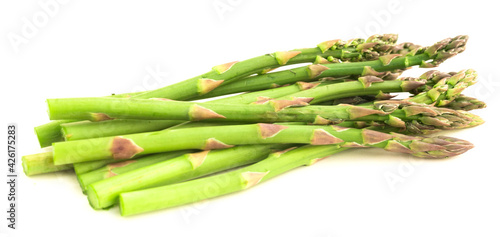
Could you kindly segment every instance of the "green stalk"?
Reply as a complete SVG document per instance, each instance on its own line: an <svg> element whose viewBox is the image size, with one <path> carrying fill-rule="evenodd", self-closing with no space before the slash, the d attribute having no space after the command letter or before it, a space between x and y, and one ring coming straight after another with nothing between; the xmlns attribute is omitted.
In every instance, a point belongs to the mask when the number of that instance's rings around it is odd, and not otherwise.
<svg viewBox="0 0 500 237"><path fill-rule="evenodd" d="M328 96L334 98L342 98L347 94L373 94L377 95L381 92L400 92L402 89L399 83L388 82L387 84L381 83L373 87L367 88L362 84L353 82L346 84L340 84L334 87L332 84L342 83L344 80L333 80L333 81L311 82L313 83L302 82L298 82L292 85L273 89L253 92L205 102L206 103L246 104L259 101L264 101L271 98L276 98L308 90L314 89L317 92L309 94L309 96L315 96L319 102L319 96ZM67 141L119 135L155 131L167 128L180 123L180 121L164 120L144 120L122 119L116 119L96 122L82 121L61 125L63 135ZM329 86L327 90L318 90L319 87ZM333 90L337 93L328 93Z"/></svg>
<svg viewBox="0 0 500 237"><path fill-rule="evenodd" d="M81 174L77 174L77 177L83 192L86 193L87 187L89 184L134 170L167 160L180 156L190 152L196 152L193 150L186 151L178 151L162 153L154 154L139 158L136 159L119 162L108 164L103 167L96 169L86 173Z"/></svg>
<svg viewBox="0 0 500 237"><path fill-rule="evenodd" d="M287 121L285 120L277 120L273 117L280 113L285 114L291 110L285 107L294 106L304 106L316 97L297 97L292 100L280 100L262 101L262 104L242 105L233 105L209 103L201 103L178 101L168 101L137 99L93 98L78 98L48 99L49 115L51 119L84 119L95 120L103 117L107 118L138 119L165 119L191 121L197 121L201 120L212 121L236 121L259 122L265 119L271 119L265 121ZM424 84L424 82L395 80L382 83L372 83L369 87L361 82L345 82L338 88L343 88L348 92L344 93L340 89L338 94L349 94L352 91L375 93L379 93L382 88L388 91L410 91ZM312 89L316 91L317 97L325 97L333 98L327 94L328 90L322 90L333 85L329 85Z"/></svg>
<svg viewBox="0 0 500 237"><path fill-rule="evenodd" d="M184 123L187 121L165 120L144 120L122 119L116 119L114 120L108 120L96 122L86 121L80 121L69 123L60 124L62 135L66 141L86 139L98 137L102 137L126 134L138 133L148 131L156 131Z"/></svg>
<svg viewBox="0 0 500 237"><path fill-rule="evenodd" d="M318 103L318 105L333 105L346 104L357 105L372 102L381 99L379 96L367 95L363 95L365 96L356 96L346 97ZM384 96L382 99L387 99L395 97L389 94L384 94Z"/></svg>
<svg viewBox="0 0 500 237"><path fill-rule="evenodd" d="M38 139L39 143L42 148L45 147L51 146L54 142L64 141L64 138L62 134L60 129L60 125L66 123L74 122L77 120L58 120L56 121L52 121L48 123L38 126L34 129Z"/></svg>
<svg viewBox="0 0 500 237"><path fill-rule="evenodd" d="M69 98L71 99L57 99L48 101L51 118L61 118L57 116L71 116L71 118L84 118L88 116L94 116L91 110L109 117L144 119L165 119L199 121L221 121L246 123L261 122L265 123L284 122L306 122L316 124L329 124L347 120L380 121L386 121L391 125L405 127L405 121L413 121L427 125L445 129L456 128L459 124L465 126L470 121L466 112L458 112L453 110L399 101L384 101L377 103L376 107L370 106L357 106L349 105L288 107L295 105L307 105L304 100L308 101L313 98L295 98L295 100L270 100L262 104L242 105L214 104L200 104L191 102L115 99L96 98L80 99ZM414 87L407 88L405 82L390 81L389 84L396 84L400 87L400 91L410 90ZM422 84L411 84L418 87Z"/></svg>
<svg viewBox="0 0 500 237"><path fill-rule="evenodd" d="M97 160L84 162L76 163L73 164L74 168L74 170L77 176L94 171L95 170L103 167L109 164L122 162L123 161L112 159L107 159L105 160ZM355 126L351 126L352 123L347 122L343 122L337 125L347 127L353 127ZM52 164L52 153L50 156L51 161L50 161ZM142 159L142 157L138 158L133 158L138 160ZM393 131L401 130L399 127L398 129ZM356 128L362 128L364 127L354 127ZM299 124L297 123L297 125L301 125Z"/></svg>
<svg viewBox="0 0 500 237"><path fill-rule="evenodd" d="M38 173L47 173L62 170L61 166L55 166L60 168L58 169L54 168L52 146L50 152L43 154L45 153L33 154L26 157L38 157L35 163L34 161L26 164L30 166L25 166L25 169L38 170ZM110 164L120 162L112 159L108 159L106 160L101 160L85 162L76 163L72 166L77 176L92 171ZM186 124L170 129L177 129L190 127L205 126L210 125L215 126L225 125L229 123L209 124L199 122L201 123ZM29 170L25 170L25 172L29 172ZM185 153L190 151L184 151Z"/></svg>
<svg viewBox="0 0 500 237"><path fill-rule="evenodd" d="M186 154L175 158L127 172L120 175L116 176L90 184L87 188L89 203L95 209L100 209L109 207L115 204L118 200L118 195L123 192L132 191L168 184L179 182L203 176L217 172L249 164L254 163L264 158L275 149L283 149L292 145L284 144L286 145L259 145L239 146L227 149L206 151L195 153Z"/></svg>
<svg viewBox="0 0 500 237"><path fill-rule="evenodd" d="M80 121L72 123L62 124L61 123L62 133L66 141L86 139L93 138L119 135L155 131L162 130L185 122L186 121L166 120L144 120L122 119L115 119L96 122L86 121ZM205 102L207 103L246 104L264 100L268 98L274 98L312 88L331 84L341 82L340 80L336 81L330 81L307 83L303 82L299 82L293 85L288 86L264 91L253 92Z"/></svg>
<svg viewBox="0 0 500 237"><path fill-rule="evenodd" d="M61 130L61 125L69 123L77 122L77 120L55 120L57 121L52 121L48 123L35 127L35 132L41 147L47 147L52 145L52 143L57 142L64 141L65 137ZM114 94L109 97L118 98L127 98L133 95L137 95L141 93L127 93L125 94Z"/></svg>
<svg viewBox="0 0 500 237"><path fill-rule="evenodd" d="M410 97L407 101L424 104L433 104L437 106L446 107L458 110L462 110L467 107L472 109L485 107L485 103L473 98L464 96L460 94L463 90L477 82L477 72L472 69L468 69L457 72L444 73L436 70L432 70L424 73L418 78L404 77L397 79L404 81L412 81L415 83L426 83L422 86L414 86L410 92L417 95ZM390 89L385 88L381 78L370 76L368 77L360 77L359 80L367 88L363 89L357 88L350 88L349 84L339 84L346 89L341 89L328 85L321 88L314 88L310 90L299 92L275 99L291 99L304 97L309 98L315 98L308 104L316 104L335 99L339 96L352 95L360 96L370 94L375 95L378 85L380 90L376 97L392 98L382 93L395 92ZM363 91L357 95L356 91ZM448 106L449 103L454 103L450 106Z"/></svg>
<svg viewBox="0 0 500 237"><path fill-rule="evenodd" d="M251 92L236 95L229 97L217 99L205 102L209 104L211 103L222 104L248 104L270 99L282 97L288 95L297 93L303 91L311 90L311 89L325 86L330 85L341 85L338 83L343 83L345 80L330 80L311 82L297 82L291 85L281 87L277 88Z"/></svg>
<svg viewBox="0 0 500 237"><path fill-rule="evenodd" d="M26 155L22 157L22 164L24 173L28 176L59 171L72 169L74 167L70 164L64 165L54 165L52 157L52 149L44 152L30 155Z"/></svg>
<svg viewBox="0 0 500 237"><path fill-rule="evenodd" d="M311 144L315 145L334 144L342 142L350 142L354 144L383 148L391 151L395 145L417 156L437 156L447 156L451 152L443 152L443 147L425 142L425 138L412 137L413 141L398 141L398 136L381 133L370 130L348 128L348 129L336 126L300 125L254 124L248 125L236 125L209 127L200 127L170 130L148 133L135 134L113 137L100 138L54 143L54 164L58 165L105 159L130 159L137 155L143 155L170 151L190 149L200 149L205 150L229 148L236 145L259 144ZM425 148L425 150L413 150L407 147L412 143Z"/></svg>
<svg viewBox="0 0 500 237"><path fill-rule="evenodd" d="M127 100L119 99L111 102L98 98L87 100L83 99L73 103L74 99L48 100L51 116L59 114L63 115L92 114L87 111L94 111L115 117L129 117L147 119L155 119L153 118L198 121L222 121L246 123L259 122L265 123L284 122L304 122L316 124L330 124L345 120L374 121L385 122L393 126L405 128L407 122L417 123L442 129L450 129L469 126L471 115L464 111L460 112L453 110L400 101L382 101L373 106L336 105L326 106L313 105L301 107L282 108L291 105L302 105L303 101L277 100L270 100L263 104L243 105L207 104L203 107L199 104L190 102L137 100ZM80 108L86 108L86 111L75 111ZM71 108L69 110L63 108ZM104 109L112 109L112 111Z"/></svg>
<svg viewBox="0 0 500 237"><path fill-rule="evenodd" d="M111 159L107 159L105 160L99 160L84 162L77 163L73 164L75 172L78 175L90 172L97 169L113 163L122 162L119 160ZM178 126L167 129L174 129L185 128L203 126L211 126L232 125L236 125L238 124L220 123L203 123L197 122L199 123L190 123L182 124L182 126ZM304 125L305 123L296 122L294 123L279 123L282 125L292 124L297 125ZM136 157L133 158L136 159Z"/></svg>
<svg viewBox="0 0 500 237"><path fill-rule="evenodd" d="M456 37L443 40L429 47L419 47L409 44L405 44L399 49L395 47L391 52L392 54L382 56L377 60L362 62L318 65L311 65L288 70L251 77L222 86L200 97L203 98L208 98L228 94L249 91L263 90L300 81L308 81L317 80L323 77L341 77L353 75L379 75L380 72L406 69L412 66L429 67L435 67L447 59L456 55L464 51L468 36L458 36Z"/></svg>
<svg viewBox="0 0 500 237"><path fill-rule="evenodd" d="M313 146L304 146L291 150L273 153L267 158L255 164L233 171L200 179L143 190L130 192L124 192L119 195L120 208L122 216L126 216L187 204L243 190L247 189L269 179L285 172L301 166L313 164L322 159L348 148L337 144L335 145ZM446 140L433 140L439 144L449 143L447 146L452 147L456 145L464 148L469 145L458 140L449 138L445 138Z"/></svg>
<svg viewBox="0 0 500 237"><path fill-rule="evenodd" d="M386 45L392 45L397 39L396 35L371 36L366 42L362 39L357 39L346 42L338 40L324 42L313 48L300 49L284 52L277 52L260 56L239 62L233 62L216 66L209 72L175 84L134 96L134 98L165 98L177 100L191 100L209 92L223 84L238 80L256 73L261 73L278 67L300 63L328 62L327 57L333 61L340 60L347 61L351 60L358 61L365 59L370 60L380 55L379 50L386 51L387 49Z"/></svg>
<svg viewBox="0 0 500 237"><path fill-rule="evenodd" d="M75 173L77 176L82 174L90 172L97 169L105 166L109 164L121 162L118 160L111 159L107 159L105 160L100 160L84 162L76 163L73 164L74 169Z"/></svg>
<svg viewBox="0 0 500 237"><path fill-rule="evenodd" d="M372 76L366 76L364 77L360 77L358 81L344 82L339 84L335 84L318 87L305 91L303 91L276 98L276 100L292 100L296 98L310 98L309 104L319 104L327 101L356 96L363 96L374 95L372 96L383 95L384 93L401 92L407 92L419 87L424 84L424 80L406 80L406 78L401 78L401 80L385 81L378 77Z"/></svg>
<svg viewBox="0 0 500 237"><path fill-rule="evenodd" d="M121 98L126 98L139 95L140 94L147 92L148 91L142 91L138 92L134 92L118 94L113 94L108 97Z"/></svg>
<svg viewBox="0 0 500 237"><path fill-rule="evenodd" d="M119 203L122 216L127 216L191 203L247 189L280 174L298 167L312 164L319 160L349 148L343 148L337 145L330 145L326 146L304 146L287 151L277 152L270 155L265 159L252 165L229 172L221 174L185 182L137 191L128 192L124 192L119 195Z"/></svg>
<svg viewBox="0 0 500 237"><path fill-rule="evenodd" d="M81 174L89 172L96 169L104 166L108 164L120 162L116 160L111 159L94 161L84 162L72 164L58 165L54 165L53 158L53 152L51 146L49 151L45 151L40 153L32 154L23 156L22 159L23 170L26 175L29 176L40 174L49 173L66 170L74 169L77 176ZM46 149L50 147L45 148Z"/></svg>
<svg viewBox="0 0 500 237"><path fill-rule="evenodd" d="M100 168L104 167L109 164L114 165L114 163L116 163L120 162L120 160L108 159L104 160L98 160L85 162L75 163L74 166L75 173L76 173L78 177L79 175L93 171ZM231 123L205 123L201 122L195 123L184 122L183 124L180 124L176 126L168 128L168 130L177 129L189 128L194 127L210 126L214 126L235 125ZM183 152L186 153L191 152L191 150L187 150Z"/></svg>

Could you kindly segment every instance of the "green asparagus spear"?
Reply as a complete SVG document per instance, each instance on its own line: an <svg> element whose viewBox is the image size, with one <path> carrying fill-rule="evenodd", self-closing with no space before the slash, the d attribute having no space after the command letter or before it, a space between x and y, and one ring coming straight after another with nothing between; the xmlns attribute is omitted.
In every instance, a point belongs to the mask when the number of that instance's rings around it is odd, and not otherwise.
<svg viewBox="0 0 500 237"><path fill-rule="evenodd" d="M344 141L369 146L384 148L392 150L398 147L403 150L407 146L421 146L426 151L433 151L438 152L443 148L423 142L421 138L411 138L416 141L393 141L395 136L368 130L338 127L334 125L330 126L310 125L288 125L262 124L238 125L207 127L198 127L128 135L63 142L54 144L54 164L58 165L95 160L112 159L130 159L137 155L141 155L187 149L201 149L206 150L228 148L236 145L257 144L287 144L291 143L320 145L327 144L336 144ZM405 150L418 156L425 156L425 152L414 153L412 149Z"/></svg>
<svg viewBox="0 0 500 237"><path fill-rule="evenodd" d="M195 150L189 150L185 151L177 151L162 153L154 154L132 160L129 160L113 163L108 164L103 167L81 174L77 174L77 178L84 193L85 193L88 185L92 183L130 171L150 165L171 159L176 157L184 155L186 153L195 152Z"/></svg>
<svg viewBox="0 0 500 237"><path fill-rule="evenodd" d="M382 92L398 92L403 90L399 83L390 82L386 83L379 83L373 87L365 88L366 80L363 81L364 84L354 82L338 84L343 81L344 80L327 80L327 81L307 83L308 82L298 82L293 85L267 90L248 93L206 102L207 103L247 104L252 102L257 103L290 94L295 95L297 92L314 89L314 93L306 94L309 96L314 96L316 101L324 101L319 97L328 97L325 99L336 98L343 98L343 96L351 94L373 94L387 96ZM76 140L100 137L154 131L161 130L182 122L178 121L166 120L162 121L123 119L116 119L97 122L83 121L61 125L64 136L66 140ZM373 83L382 81L381 77L380 80L374 80L373 75L365 78L367 79L371 78ZM324 86L329 88L319 89ZM339 86L331 86L336 83ZM406 87L411 88L408 84Z"/></svg>
<svg viewBox="0 0 500 237"><path fill-rule="evenodd" d="M109 164L121 162L118 160L111 159L107 159L105 160L90 161L86 162L74 163L73 166L75 173L77 176L82 174L87 173L105 166ZM138 158L140 157L135 157Z"/></svg>
<svg viewBox="0 0 500 237"><path fill-rule="evenodd" d="M51 148L46 148L45 152L30 155L26 155L22 157L22 164L24 173L28 176L59 171L65 170L69 170L73 168L73 165L69 164L65 165L53 165L53 152Z"/></svg>
<svg viewBox="0 0 500 237"><path fill-rule="evenodd" d="M256 104L252 105L230 106L226 104L202 103L174 101L135 99L131 98L127 99L105 98L80 98L48 99L47 103L49 107L49 114L52 119L61 119L65 118L97 120L104 118L164 119L183 120L223 119L229 115L221 111L227 111L232 114L236 110L245 110L252 107L253 113L258 111L279 110L284 107L298 105L305 105L316 97L298 97L291 101L284 100L264 101L258 101L262 103L266 102L265 105ZM368 90L371 93L379 93L381 88L390 91L410 91L424 84L424 82L416 81L402 81L398 80L381 83L373 83L380 79L375 76L369 86L366 82L345 82L341 88L345 88L345 93L339 90L337 94L347 94L357 91L361 93ZM310 96L333 98L328 96L328 90L321 90L332 85L328 85L319 88L311 89L319 92ZM222 112L223 116L219 116Z"/></svg>
<svg viewBox="0 0 500 237"><path fill-rule="evenodd" d="M83 162L73 164L74 171L78 177L83 174L98 169L107 165L120 162L119 160L108 159L104 160L99 160L95 161ZM53 166L53 152L50 152L50 154L40 154L30 155L33 156L37 155L40 157L44 157L44 162L39 161L31 166L42 166L40 167L36 167L36 169L41 170L45 170L47 174L47 172L53 172L58 170L51 171L50 167ZM190 127L205 126L215 126L228 125L231 123L225 123L209 124L199 122L201 123L188 124L184 124L181 126L176 126L169 129L177 129ZM186 153L191 151L189 150L183 152ZM33 170L35 167L31 167ZM42 167L44 166L49 166L47 167Z"/></svg>
<svg viewBox="0 0 500 237"><path fill-rule="evenodd" d="M128 172L103 180L91 184L87 187L89 203L93 208L98 209L106 208L115 204L118 200L119 193L179 182L221 171L253 163L263 159L274 150L278 149L283 149L292 145L287 144L258 145L238 146L227 149L207 151L182 155L178 157Z"/></svg>
<svg viewBox="0 0 500 237"><path fill-rule="evenodd" d="M200 179L143 190L130 192L124 192L119 195L120 210L123 216L127 216L181 205L195 202L243 190L247 189L282 173L300 166L309 165L313 164L319 160L346 149L347 148L337 145L313 146L307 145L292 150L273 153L267 158L255 164L233 171ZM450 155L457 155L471 148L471 144L465 141L453 138L443 137L437 138L425 138L437 146L447 146L440 151L448 150Z"/></svg>
<svg viewBox="0 0 500 237"><path fill-rule="evenodd" d="M77 122L77 120L55 120L57 121L52 121L48 123L35 127L35 132L37 136L39 143L42 148L50 146L55 142L64 141L65 138L61 131L61 125L69 123ZM126 94L113 95L110 97L119 98L127 98L132 95L140 93L130 93Z"/></svg>
<svg viewBox="0 0 500 237"><path fill-rule="evenodd" d="M444 107L456 110L463 110L468 111L478 109L486 108L486 103L475 98L466 96L462 94L458 96L454 99L454 100L443 106Z"/></svg>
<svg viewBox="0 0 500 237"><path fill-rule="evenodd" d="M327 58L347 61L351 60L358 61L365 59L371 60L379 55L379 50L385 51L387 49L386 45L394 44L397 39L397 35L389 34L388 35L374 36L369 38L366 42L362 39L356 39L346 42L338 40L324 42L318 45L318 47L301 49L283 52L277 52L260 56L240 62L233 62L216 66L209 72L175 84L134 96L134 98L165 98L177 100L190 100L209 92L223 84L238 80L253 74L262 72L282 66L308 62L311 63L318 61L329 62Z"/></svg>
<svg viewBox="0 0 500 237"><path fill-rule="evenodd" d="M52 121L46 124L45 124L35 127L35 132L36 134L41 147L45 147L50 146L55 142L64 141L64 138L61 132L60 127L61 124L74 122L77 120L59 120L55 121Z"/></svg>
<svg viewBox="0 0 500 237"><path fill-rule="evenodd" d="M96 122L86 121L80 121L69 123L60 124L62 135L66 141L86 139L98 137L103 137L116 135L138 133L148 131L156 131L184 123L187 121L169 120L145 120L123 119L115 119L113 120L108 120Z"/></svg>
<svg viewBox="0 0 500 237"><path fill-rule="evenodd" d="M376 60L363 62L319 65L315 64L299 68L251 77L222 86L200 97L205 98L240 92L262 90L293 83L297 81L308 81L317 80L323 77L340 77L352 75L378 75L382 72L389 71L406 69L412 66L429 67L433 67L437 66L444 61L464 51L468 36L461 35L456 37L443 40L429 47L422 47L406 43L398 48L394 47L391 51L391 54L385 55Z"/></svg>
<svg viewBox="0 0 500 237"><path fill-rule="evenodd" d="M122 119L115 119L96 122L86 121L80 121L71 123L61 124L62 132L63 136L67 141L119 135L155 131L164 129L184 123L186 121L166 120L144 120ZM243 94L206 102L204 103L217 103L240 104L246 104L265 100L269 98L279 97L285 95L313 88L340 82L340 80L336 81L328 81L308 83L304 82L297 82L296 84L284 87L274 89Z"/></svg>
<svg viewBox="0 0 500 237"><path fill-rule="evenodd" d="M133 118L155 119L153 118L197 121L201 120L208 121L230 121L246 123L259 122L267 123L280 122L306 122L316 124L331 124L346 120L380 121L384 121L393 126L405 128L408 121L419 123L443 129L451 129L466 126L471 122L467 113L444 108L440 108L407 102L397 101L386 101L378 102L375 107L369 106L340 105L334 106L312 106L283 108L292 105L306 105L303 100L274 100L268 101L264 104L244 105L208 104L203 107L197 103L170 101L132 100L105 101L101 98L65 103L61 100L48 100L51 116L55 114L70 115L74 116L78 113L85 115L93 111L104 113L108 116L139 116ZM80 108L86 108L86 111L78 111ZM106 107L115 111L105 111ZM75 99L67 99L70 101ZM63 108L71 108L69 110Z"/></svg>

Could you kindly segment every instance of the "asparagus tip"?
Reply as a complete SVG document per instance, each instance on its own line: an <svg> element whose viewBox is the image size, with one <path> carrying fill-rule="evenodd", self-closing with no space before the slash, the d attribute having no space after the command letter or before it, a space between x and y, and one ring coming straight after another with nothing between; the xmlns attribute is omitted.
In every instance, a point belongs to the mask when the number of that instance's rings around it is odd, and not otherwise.
<svg viewBox="0 0 500 237"><path fill-rule="evenodd" d="M439 137L426 138L421 141L413 141L410 145L410 149L417 151L412 154L418 157L429 158L442 158L459 155L473 148L473 144L467 141L460 139L451 137L443 136L437 136Z"/></svg>

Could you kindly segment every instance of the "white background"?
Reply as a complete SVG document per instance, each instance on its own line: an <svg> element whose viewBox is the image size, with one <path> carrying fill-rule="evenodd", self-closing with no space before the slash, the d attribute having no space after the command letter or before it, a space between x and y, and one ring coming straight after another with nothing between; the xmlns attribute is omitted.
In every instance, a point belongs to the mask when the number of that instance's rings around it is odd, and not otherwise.
<svg viewBox="0 0 500 237"><path fill-rule="evenodd" d="M0 236L27 236L31 234L50 234L54 236L90 234L94 236L144 234L159 236L299 236L327 237L360 236L500 236L500 208L498 134L500 76L498 62L499 33L497 26L499 20L497 8L483 0L466 3L447 1L410 1L394 0L372 1L256 1L234 0L182 1L79 1L57 2L48 16L42 5L48 1L1 1L0 6L0 77L2 82L1 143L5 144L7 122L18 123L19 155L37 153L38 145L32 127L48 122L45 98L96 96L158 88L208 71L212 66L276 51L313 46L320 42L337 38L346 39L378 33L399 33L400 42L409 41L423 45L429 45L444 38L464 34L470 35L467 51L438 67L443 71L456 71L468 68L476 69L480 76L479 83L464 92L488 102L489 108L475 112L487 121L483 126L447 134L472 141L477 147L460 156L442 160L417 160L405 155L390 153L374 149L346 151L313 166L294 170L250 190L197 204L126 218L120 216L117 207L107 211L95 211L90 208L73 175L69 172L27 178L22 174L19 162L18 227L17 231L7 231L5 216L7 185L0 185ZM23 27L35 23L39 26L30 35L23 35ZM2 147L1 180L6 170L6 153ZM17 45L10 40L14 35L25 38ZM414 69L404 74L418 76L424 70ZM394 184L386 180L387 176L399 177Z"/></svg>

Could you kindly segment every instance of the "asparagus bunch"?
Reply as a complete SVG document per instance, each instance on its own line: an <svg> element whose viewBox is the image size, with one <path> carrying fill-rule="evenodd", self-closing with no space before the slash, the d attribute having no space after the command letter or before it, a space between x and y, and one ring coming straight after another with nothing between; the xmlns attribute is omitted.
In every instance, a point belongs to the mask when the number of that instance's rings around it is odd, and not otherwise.
<svg viewBox="0 0 500 237"><path fill-rule="evenodd" d="M322 42L313 48L306 48L287 51L280 51L260 56L242 61L235 61L215 66L208 72L184 81L151 91L142 93L113 96L119 98L125 97L144 98L165 98L179 100L207 98L213 97L218 95L208 95L206 94L229 83L254 74L264 74L274 69L282 66L303 63L321 63L323 64L356 61L361 61L374 60L383 55L389 54L394 51L393 46L399 37L395 34L372 35L365 40L360 38L344 41L339 39ZM41 147L51 146L51 143L64 140L64 138L60 132L59 125L64 123L75 122L66 120L64 121L55 121L35 128ZM236 93L226 91L224 94Z"/></svg>
<svg viewBox="0 0 500 237"><path fill-rule="evenodd" d="M353 58L345 55L355 49L349 49L344 46L353 44L357 45L355 50L362 52L361 56L355 56L361 59L356 61L372 60L364 62L351 63L347 64L343 63L325 64L328 60L315 60L315 64L295 69L251 77L231 83L219 86L220 79L210 85L215 86L211 91L197 97L197 99L212 97L239 92L260 90L272 88L282 85L294 83L298 81L310 81L322 78L340 77L362 75L380 75L383 71L386 76L388 71L398 72L415 65L426 67L435 66L447 59L463 51L468 37L460 36L443 40L429 47L421 47L408 42L398 45L390 45L398 39L393 35L376 35L369 38L366 44L360 43L364 40L357 39L346 42L338 40L329 41L319 44L315 52L326 52L333 51L337 52L340 59ZM132 96L136 98L150 98L157 97L173 99L183 99L175 94L184 91L179 85L189 83L193 85L195 80L205 81L206 74L188 80L191 82L184 82L176 84L150 92ZM51 142L59 141L64 139L58 128L58 122L49 124L52 130L44 129L34 129L43 133L38 134L40 144L46 145ZM259 56L248 62L244 61L237 64L252 64L258 61ZM295 59L291 58L286 62L290 65ZM93 119L108 119L105 115ZM103 136L116 135L103 132ZM270 54L278 58L279 53ZM274 59L270 61L276 63L278 59ZM332 59L334 55L326 57ZM107 127L116 126L112 124ZM105 132L110 129L106 127ZM338 60L330 60L336 62Z"/></svg>
<svg viewBox="0 0 500 237"><path fill-rule="evenodd" d="M266 103L273 98L278 98L270 103L274 106L289 106L294 105L293 102L285 101L280 100L295 100L298 105L304 105L307 100L310 104L315 104L334 99L342 98L353 95L376 95L378 99L391 98L385 93L392 92L402 92L415 90L425 83L424 79L404 78L392 82L380 83L384 82L383 77L367 76L358 78L359 82L354 81L341 83L299 83L295 85L271 90L268 92L256 92L214 101L216 103L225 104L221 106L224 108L226 103L249 103L251 102L259 104ZM154 121L154 120L143 122L135 120L117 120L113 121L106 121L99 123L82 122L66 124L61 125L67 141L85 138L99 137L93 134L115 135L119 131L129 131L131 127L136 132L156 131L162 128L181 123L180 121L176 120ZM80 107L74 103L81 103L83 100L66 99L62 101L58 100L48 100L49 105L55 104L64 109L73 109L69 111L61 110L55 116L75 116L74 111ZM469 70L465 73L460 73L451 79L457 81L475 80L477 76L473 70ZM99 103L89 102L92 104L106 107L113 99L99 98L93 98L90 100L99 100ZM124 104L120 105L125 107L124 111L129 117L131 114L130 102L126 103L125 100L115 99L114 100ZM90 119L96 117L95 113L86 113ZM135 110L142 114L142 104ZM109 113L104 115L101 110L100 116L110 117ZM426 87L436 82L432 81L426 83ZM99 112L99 108L87 108ZM119 125L121 126L110 126L111 124ZM70 102L67 104L61 104L64 102ZM168 116L173 115L169 111ZM286 93L288 96L281 96ZM427 89L431 91L432 87ZM295 98L299 98L298 102ZM184 106L188 106L184 102ZM174 110L179 112L182 110Z"/></svg>
<svg viewBox="0 0 500 237"><path fill-rule="evenodd" d="M112 180L100 182L90 185L93 191L93 194L89 196L89 200L94 208L104 208L108 206L101 204L107 201L108 205L113 205L119 192L123 192L125 190L117 191L113 183L118 181L112 179ZM144 183L144 180L149 178L147 174L156 174L155 170L163 166L159 163L156 168L155 166L130 172L128 177L142 177L140 178L132 178L128 180L126 175L113 179L123 180L119 183L127 183L128 187L128 191L132 191L140 189L134 182ZM379 108L389 109L394 111L394 106L399 104L406 106L419 106L418 109L409 109L408 111L422 110L418 113L438 113L437 111L442 109L438 108L426 107L422 108L421 106L411 102L412 98L402 104L402 101L381 101L373 104ZM409 123L408 125L409 129L403 130L398 126L390 126L390 119L387 123L381 122L388 126L389 124L390 128L380 126L372 127L370 129L381 130L388 132L400 131L409 131L415 133L420 133L438 130L432 126ZM95 177L99 177L104 180L108 175L109 169L103 168L90 173L81 176ZM480 124L483 122L477 117L470 117L477 119L469 124L472 126ZM346 127L354 127L353 125L344 122L339 124ZM152 175L154 181L163 180L156 175ZM456 123L453 128L462 128L466 127ZM440 122L444 123L449 120L443 117ZM466 76L462 76L460 80L468 80ZM122 165L128 165L128 161L124 161ZM110 196L114 197L114 202L110 200ZM472 75L476 76L473 71L469 70ZM171 163L165 162L165 165L169 165L172 166ZM189 169L184 172L191 172L191 170ZM371 125L376 122L370 121ZM447 91L442 91L444 95ZM423 92L420 96L424 96ZM455 122L459 121L451 119ZM453 90L453 87L448 88ZM130 168L126 168L125 169L130 170ZM145 163L149 163L146 160ZM121 165L117 166L121 168ZM93 181L97 181L95 178Z"/></svg>
<svg viewBox="0 0 500 237"><path fill-rule="evenodd" d="M446 39L426 48L410 43L395 44L397 36L389 34L362 39L325 41L314 48L277 52L242 61L223 64L202 75L153 91L93 98L48 99L49 115L53 122L36 128L41 146L53 145L50 151L23 157L23 166L27 175L39 174L74 168L79 182L93 209L106 209L119 203L122 215L129 215L181 205L246 189L291 169L311 164L346 149L371 147L431 159L460 155L473 147L471 143L460 139L442 136L426 137L421 135L445 130L469 128L483 123L482 119L467 111L486 107L483 102L463 95L464 89L475 84L478 74L471 69L448 73L431 70L418 77L398 77L412 66L433 67L464 51L468 36L460 36ZM307 62L311 65L273 72L269 72L277 67ZM203 102L187 101L231 94L239 92L247 92L220 99ZM406 99L393 99L396 94L409 92L414 94ZM206 192L213 184L218 185L215 192Z"/></svg>

